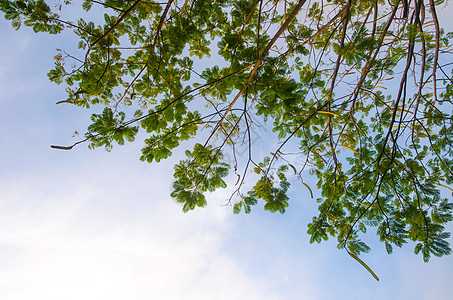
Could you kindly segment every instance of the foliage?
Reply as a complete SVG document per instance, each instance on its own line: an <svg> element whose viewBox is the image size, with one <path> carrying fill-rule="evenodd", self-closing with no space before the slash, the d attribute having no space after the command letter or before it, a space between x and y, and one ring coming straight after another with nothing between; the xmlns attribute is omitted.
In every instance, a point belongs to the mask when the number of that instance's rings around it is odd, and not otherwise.
<svg viewBox="0 0 453 300"><path fill-rule="evenodd" d="M389 253L409 241L415 242L415 253L422 253L424 260L452 253L443 225L452 220L453 205L444 195L453 183L452 118L453 83L451 76L449 35L441 29L436 11L443 1L325 0L321 1L205 0L170 1L163 3L151 1L85 0L82 6L88 12L95 5L105 9L104 19L84 17L77 20L61 20L57 12L71 3L67 0L53 11L43 0L0 0L0 8L16 29L23 23L37 32L59 33L64 28L71 28L79 40L77 56L58 49L54 68L48 74L51 81L68 86L68 99L59 102L89 108L97 104L105 107L103 114L94 114L84 140L68 147L52 146L61 149L70 149L77 144L87 141L92 148L104 146L109 151L114 142L121 144L134 140L141 127L148 135L140 160L151 162L168 158L182 140L205 139L203 144L196 143L193 151L186 151L186 159L175 165L175 179L171 196L183 205L184 212L206 205L205 192L226 187L224 179L230 169L237 176L236 189L229 201L235 213L250 213L253 206L263 201L265 211L284 213L289 204L288 193L291 181L300 179L313 197L312 189L302 180L313 175L317 178L319 213L308 226L311 242L320 242L332 236L338 240L338 245L372 272L357 256L371 249L359 238L372 226ZM262 157L252 147L258 116L263 116L275 134L276 148L268 149L272 156ZM246 145L246 158L239 155L239 145ZM296 145L297 153L285 154L284 149ZM245 185L245 178L257 181L253 186ZM202 128L209 131L208 138L201 133Z"/></svg>

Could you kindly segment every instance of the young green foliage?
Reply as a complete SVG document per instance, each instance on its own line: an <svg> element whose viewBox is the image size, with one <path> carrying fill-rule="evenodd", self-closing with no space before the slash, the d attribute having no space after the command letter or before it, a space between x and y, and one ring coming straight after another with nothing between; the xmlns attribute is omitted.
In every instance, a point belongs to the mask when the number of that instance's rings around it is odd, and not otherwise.
<svg viewBox="0 0 453 300"><path fill-rule="evenodd" d="M444 2L363 0L333 1L190 0L159 3L152 1L83 1L82 8L89 12L94 5L105 8L104 21L99 23L89 19L63 20L43 1L0 1L0 9L17 30L21 24L53 34L70 27L75 33L79 50L73 55L60 50L55 57L55 68L48 73L50 81L67 86L68 98L60 102L88 108L98 105L104 107L103 114L94 114L85 139L69 147L53 146L58 149L70 149L81 142L88 142L90 147L111 149L114 143L133 141L141 128L147 135L140 159L151 163L169 158L182 141L196 139L194 151L186 151L187 158L175 165L175 179L171 196L183 205L183 212L207 205L206 193L226 186L228 171L236 178L235 190L228 202L236 213L250 213L252 206L262 203L266 211L284 213L289 206L288 193L291 181L302 180L313 199L313 191L302 179L310 177L317 181L319 213L308 226L311 243L336 238L340 247L377 277L358 255L371 249L360 239L369 227L374 227L388 254L412 240L416 254L421 253L426 262L432 256L442 256L452 253L444 226L453 219L451 197L453 181L453 90L452 69L449 59L451 34L444 34L435 10ZM275 134L266 134L266 139L275 139L272 148L260 152L253 147L258 127L256 120L261 115ZM289 154L285 148L297 149Z"/></svg>

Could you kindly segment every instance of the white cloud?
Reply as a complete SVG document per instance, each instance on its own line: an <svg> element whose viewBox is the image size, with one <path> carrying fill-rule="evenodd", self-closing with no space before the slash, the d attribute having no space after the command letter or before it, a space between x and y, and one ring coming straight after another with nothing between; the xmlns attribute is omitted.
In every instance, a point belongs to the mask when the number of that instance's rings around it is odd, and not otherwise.
<svg viewBox="0 0 453 300"><path fill-rule="evenodd" d="M234 226L230 224L229 212L215 204L189 214L183 214L168 197L168 190L161 187L169 184L169 174L163 174L161 170L151 169L131 168L127 171L123 163L117 168L106 169L105 161L92 164L88 170L84 166L72 168L71 181L48 172L22 174L22 180L15 179L1 184L0 243L0 299L219 299L235 299L244 296L248 299L274 299L260 290L264 289L263 284L246 276L241 267L230 257L221 251L222 246ZM116 177L133 175L138 177L122 185L112 185ZM153 191L147 196L146 191Z"/></svg>

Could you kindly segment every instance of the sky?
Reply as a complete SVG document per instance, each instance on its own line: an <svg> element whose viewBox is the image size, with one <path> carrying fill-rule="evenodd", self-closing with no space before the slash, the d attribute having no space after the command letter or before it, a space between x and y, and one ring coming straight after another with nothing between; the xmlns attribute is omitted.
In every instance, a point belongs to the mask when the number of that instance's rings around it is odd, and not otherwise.
<svg viewBox="0 0 453 300"><path fill-rule="evenodd" d="M208 195L208 207L185 214L169 196L172 179L172 165L182 157L178 151L172 159L156 164L139 162L141 141L115 148L110 153L99 149L93 151L82 145L68 152L50 149L51 144L68 145L77 140L71 137L74 131L84 132L92 112L68 105L54 103L65 98L64 88L48 82L46 74L52 67L56 48L74 47L71 35L52 36L33 33L28 27L15 32L8 22L0 18L0 133L0 300L105 299L294 299L448 299L453 291L453 257L434 258L427 264L413 253L412 243L388 256L371 231L366 240L372 245L372 252L361 257L380 278L379 283L359 264L337 248L334 240L318 244L309 244L306 226L316 212L316 204L302 185L292 188L290 206L285 215L266 213L258 204L249 215L233 215L231 207L223 206L229 194L227 189ZM440 12L445 15L453 11L451 5Z"/></svg>

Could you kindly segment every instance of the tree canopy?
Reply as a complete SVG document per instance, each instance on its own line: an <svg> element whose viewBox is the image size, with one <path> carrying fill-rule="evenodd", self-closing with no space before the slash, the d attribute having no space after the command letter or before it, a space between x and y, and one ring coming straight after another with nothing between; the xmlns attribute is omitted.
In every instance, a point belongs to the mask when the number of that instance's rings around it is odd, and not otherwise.
<svg viewBox="0 0 453 300"><path fill-rule="evenodd" d="M47 73L50 81L66 86L67 98L58 102L88 108L103 107L102 113L94 113L84 138L69 146L51 146L57 149L69 150L84 142L91 148L103 147L110 151L115 143L121 145L146 135L140 160L151 163L167 159L183 141L192 140L193 149L185 151L186 158L175 165L171 196L181 204L184 212L207 205L206 194L230 183L236 188L227 202L235 213L250 213L254 205L263 204L266 211L284 213L289 205L288 191L291 183L298 182L297 189L303 188L308 198L313 196L312 187L303 180L314 176L320 193L318 214L307 227L311 242L320 242L331 237L337 238L338 245L376 276L357 256L371 249L360 238L371 227L375 228L388 253L410 241L415 243L415 253L421 253L424 260L452 253L444 225L453 219L453 205L445 195L453 191L452 110L453 87L450 40L452 36L441 28L436 10L446 5L443 0L302 0L298 1L258 0L186 0L162 2L131 0L84 0L82 6L86 12L102 9L105 18L87 16L64 20L59 14L72 1L0 0L0 9L16 30L23 24L32 27L35 32L61 33L66 28L75 34L78 50L57 49L54 68ZM253 147L259 126L272 128L273 148ZM264 125L256 121L261 115Z"/></svg>

